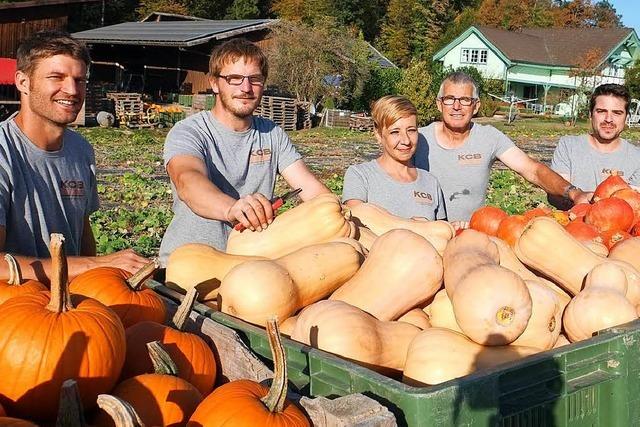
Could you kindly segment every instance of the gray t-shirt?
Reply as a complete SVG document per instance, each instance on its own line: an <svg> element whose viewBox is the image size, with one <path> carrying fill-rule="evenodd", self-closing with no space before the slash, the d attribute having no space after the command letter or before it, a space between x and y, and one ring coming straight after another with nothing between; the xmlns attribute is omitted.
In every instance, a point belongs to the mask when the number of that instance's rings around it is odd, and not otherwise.
<svg viewBox="0 0 640 427"><path fill-rule="evenodd" d="M446 219L446 214L442 191L437 179L430 173L425 170L417 169L418 175L416 180L408 183L398 182L386 173L375 159L368 162L350 166L347 170L344 179L344 185L342 198L343 202L354 199L375 204L398 216L406 218L415 217L423 217L430 220L439 219Z"/></svg>
<svg viewBox="0 0 640 427"><path fill-rule="evenodd" d="M621 140L621 145L612 153L602 153L593 148L589 142L588 135L579 136L565 136L560 139L553 155L551 168L559 174L568 175L571 183L585 191L594 191L598 184L608 177L612 172L616 172L629 183L635 186L640 186L640 149L625 140Z"/></svg>
<svg viewBox="0 0 640 427"><path fill-rule="evenodd" d="M270 120L254 116L251 128L242 132L234 132L219 122L210 111L203 111L177 123L167 135L164 147L164 161L165 167L174 156L185 155L197 157L205 163L209 180L227 195L237 199L248 194L261 193L271 199L273 195L277 174L301 158L284 131ZM204 218L196 214L178 197L175 187L172 183L174 217L163 238L160 249L160 261L164 264L169 254L179 246L189 243L203 243L224 251L231 228L228 223Z"/></svg>
<svg viewBox="0 0 640 427"><path fill-rule="evenodd" d="M496 158L515 145L508 137L494 127L486 125L473 124L468 138L462 146L457 148L444 148L437 143L435 133L437 122L419 129L420 136L415 156L415 163L417 167L430 171L439 181L443 191L448 221L468 221L475 210L484 204L488 185L491 166Z"/></svg>
<svg viewBox="0 0 640 427"><path fill-rule="evenodd" d="M80 255L84 218L98 209L98 200L95 171L95 158L93 148L82 136L68 129L64 131L62 148L57 151L45 151L34 145L16 124L12 118L0 124L0 224L6 227L5 251L21 255L46 258L50 256L49 245L51 232L62 233L65 237L65 250L68 255Z"/></svg>

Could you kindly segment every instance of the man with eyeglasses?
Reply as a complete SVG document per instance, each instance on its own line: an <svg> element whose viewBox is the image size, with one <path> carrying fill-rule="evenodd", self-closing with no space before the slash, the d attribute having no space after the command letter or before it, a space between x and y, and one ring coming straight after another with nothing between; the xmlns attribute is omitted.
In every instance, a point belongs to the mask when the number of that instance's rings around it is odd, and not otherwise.
<svg viewBox="0 0 640 427"><path fill-rule="evenodd" d="M528 181L544 189L547 193L566 197L577 203L589 201L590 195L572 186L569 182L545 165L531 158L514 144L507 136L492 126L472 123L473 116L478 112L480 105L477 83L464 72L454 72L445 78L440 87L437 100L437 106L442 116L442 121L433 123L426 127L421 128L418 148L416 152L416 165L428 170L438 178L443 190L448 217L456 228L465 228L473 212L484 204L492 164L497 158Z"/></svg>
<svg viewBox="0 0 640 427"><path fill-rule="evenodd" d="M277 173L293 188L301 188L300 199L307 200L329 191L309 170L284 131L270 120L252 115L255 109L259 106L268 72L267 58L259 47L244 39L233 39L215 48L211 55L209 65L209 82L217 100L213 109L195 114L176 124L167 135L164 148L164 162L172 184L174 217L163 238L160 249L160 261L164 265L168 256L175 248L188 243L203 243L224 251L232 225L240 223L250 230L263 231L272 222L274 215L270 200L273 196Z"/></svg>

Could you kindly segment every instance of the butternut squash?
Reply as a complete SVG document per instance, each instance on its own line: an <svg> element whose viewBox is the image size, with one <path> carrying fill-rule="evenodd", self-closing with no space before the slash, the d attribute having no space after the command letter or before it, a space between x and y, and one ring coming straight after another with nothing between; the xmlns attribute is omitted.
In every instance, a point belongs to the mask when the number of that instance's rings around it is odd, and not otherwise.
<svg viewBox="0 0 640 427"><path fill-rule="evenodd" d="M490 236L490 240L495 244L499 251L500 265L516 273L526 282L530 280L536 281L542 284L546 287L554 292L559 299L563 310L570 301L571 298L565 291L547 279L538 276L530 270L519 260L511 247L504 241L496 237Z"/></svg>
<svg viewBox="0 0 640 427"><path fill-rule="evenodd" d="M227 254L205 244L192 243L178 247L168 257L166 269L166 286L179 291L188 291L194 287L198 292L198 300L205 303L216 300L221 281L230 270L237 265L246 261L264 259L263 257L258 257Z"/></svg>
<svg viewBox="0 0 640 427"><path fill-rule="evenodd" d="M359 241L367 250L370 250L373 245L374 241L377 239L378 235L366 227L362 226L356 226L357 228L355 239Z"/></svg>
<svg viewBox="0 0 640 427"><path fill-rule="evenodd" d="M541 350L547 350L552 348L557 340L561 330L562 315L564 307L559 300L555 293L543 284L535 280L525 280L530 295L532 300L532 313L524 332L511 344L537 348Z"/></svg>
<svg viewBox="0 0 640 427"><path fill-rule="evenodd" d="M397 374L403 370L409 344L420 331L419 327L403 322L395 322L380 321L362 310L341 301L324 300L313 304L303 309L298 318L294 329L291 335L292 339L322 350L335 354L382 373L389 374Z"/></svg>
<svg viewBox="0 0 640 427"><path fill-rule="evenodd" d="M622 267L627 277L629 289L628 296L633 304L640 303L640 273L628 264L621 261L608 259L597 255L583 245L566 231L563 227L551 218L543 217L538 217L531 220L516 243L514 250L518 258L526 265L540 272L566 290L570 295L574 296L578 294L582 288L585 277L595 266L603 262L613 262Z"/></svg>
<svg viewBox="0 0 640 427"><path fill-rule="evenodd" d="M428 240L441 255L447 243L454 236L455 231L449 222L439 220L433 221L403 218L392 214L383 208L371 203L361 203L351 208L351 213L352 219L357 225L366 227L379 236L393 229L404 229L412 231Z"/></svg>
<svg viewBox="0 0 640 427"><path fill-rule="evenodd" d="M466 230L452 240L445 251L445 287L452 303L456 320L461 330L476 343L486 345L505 345L511 343L522 334L531 315L532 301L525 283L516 273L498 265L499 253L495 244L483 233L473 230Z"/></svg>
<svg viewBox="0 0 640 427"><path fill-rule="evenodd" d="M353 231L349 221L349 211L340 204L338 197L332 194L320 194L314 198L299 205L277 216L266 230L260 232L247 230L240 232L233 230L229 237L226 250L228 254L261 256L272 259L278 258L309 245L328 242L337 237L353 237Z"/></svg>
<svg viewBox="0 0 640 427"><path fill-rule="evenodd" d="M445 290L443 289L436 293L432 303L423 310L429 315L429 319L432 327L446 328L457 332L462 333L462 331L457 323L451 302Z"/></svg>
<svg viewBox="0 0 640 427"><path fill-rule="evenodd" d="M428 300L441 287L443 270L441 257L427 240L412 231L401 229L394 229L383 234L376 240L361 268L351 279L333 293L329 299L343 301L362 309L380 320L388 321L396 319L409 310Z"/></svg>
<svg viewBox="0 0 640 427"><path fill-rule="evenodd" d="M346 243L354 247L363 257L363 258L367 256L369 251L363 244L354 238L348 237L338 237L333 239L332 238L331 242L339 242Z"/></svg>
<svg viewBox="0 0 640 427"><path fill-rule="evenodd" d="M414 308L409 311L396 320L398 321L411 324L423 330L431 327L430 321L428 316L422 309L418 308Z"/></svg>
<svg viewBox="0 0 640 427"><path fill-rule="evenodd" d="M603 243L596 241L591 240L593 241L582 242L583 246L584 245L595 254L603 257L607 257L609 254L609 250Z"/></svg>
<svg viewBox="0 0 640 427"><path fill-rule="evenodd" d="M566 337L564 334L560 334L556 342L553 347L554 349L557 348L567 345L568 345L571 343Z"/></svg>
<svg viewBox="0 0 640 427"><path fill-rule="evenodd" d="M339 242L330 242L305 247L275 260L260 260L248 261L238 265L229 271L222 281L219 289L218 302L221 311L258 325L265 326L269 318L275 315L280 319L287 319L304 307L327 296L354 275L362 263L363 257L351 244Z"/></svg>
<svg viewBox="0 0 640 427"><path fill-rule="evenodd" d="M290 317L280 323L279 328L280 332L285 335L290 336L293 331L294 328L297 321L298 316L296 315L291 317Z"/></svg>
<svg viewBox="0 0 640 427"><path fill-rule="evenodd" d="M479 345L461 334L448 329L433 327L419 333L413 340L408 348L403 377L403 382L414 386L435 385L479 371L522 358L540 351L535 348L511 345L507 346L494 346L490 347Z"/></svg>
<svg viewBox="0 0 640 427"><path fill-rule="evenodd" d="M563 318L563 325L568 338L572 342L588 339L597 331L631 321L638 318L635 306L625 296L624 292L627 286L625 274L621 268L607 263L601 263L588 274L585 283L585 288L567 305Z"/></svg>
<svg viewBox="0 0 640 427"><path fill-rule="evenodd" d="M637 270L640 271L640 237L631 237L615 245L611 250L608 258L627 262Z"/></svg>

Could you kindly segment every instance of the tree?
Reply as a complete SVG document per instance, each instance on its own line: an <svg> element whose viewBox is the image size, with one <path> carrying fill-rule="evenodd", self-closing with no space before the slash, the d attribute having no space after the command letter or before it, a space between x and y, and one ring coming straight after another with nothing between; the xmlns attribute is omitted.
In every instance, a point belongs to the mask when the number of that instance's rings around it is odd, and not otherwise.
<svg viewBox="0 0 640 427"><path fill-rule="evenodd" d="M411 41L414 37L413 27L414 23L413 12L417 5L416 0L391 0L387 9L386 18L381 31L379 42L380 47L391 60L397 64L405 66L411 61Z"/></svg>
<svg viewBox="0 0 640 427"><path fill-rule="evenodd" d="M136 9L136 13L139 18L143 18L153 12L161 12L187 15L188 11L186 5L180 1L170 0L141 0L138 7Z"/></svg>
<svg viewBox="0 0 640 427"><path fill-rule="evenodd" d="M260 11L258 7L258 0L234 0L233 4L227 9L226 19L254 19L260 17Z"/></svg>
<svg viewBox="0 0 640 427"><path fill-rule="evenodd" d="M336 17L333 15L332 0L274 0L271 6L271 11L276 14L279 18L285 19L296 22L302 22L306 24L312 25L318 22L325 21L327 17Z"/></svg>
<svg viewBox="0 0 640 427"><path fill-rule="evenodd" d="M311 25L283 20L273 27L273 41L267 50L270 66L269 82L295 95L298 100L316 102L323 97L333 97L339 102L347 102L352 98L360 95L369 72L369 48L364 42L348 35L342 27L335 26L333 20L329 19Z"/></svg>
<svg viewBox="0 0 640 427"><path fill-rule="evenodd" d="M631 67L626 70L625 75L625 84L628 88L631 94L631 98L640 99L640 60Z"/></svg>
<svg viewBox="0 0 640 427"><path fill-rule="evenodd" d="M603 66L602 61L603 54L600 48L593 48L588 50L578 58L576 65L569 71L569 76L575 78L576 82L576 88L574 96L572 98L572 107L573 117L572 124L575 124L577 118L581 111L585 106L583 101L588 93L592 92L595 87L598 83L597 77L601 75Z"/></svg>
<svg viewBox="0 0 640 427"><path fill-rule="evenodd" d="M602 28L609 28L622 27L622 17L608 0L601 0L594 5L593 10L593 14L594 26Z"/></svg>
<svg viewBox="0 0 640 427"><path fill-rule="evenodd" d="M233 0L182 0L186 6L187 10L190 15L208 19L223 19L228 10L232 6Z"/></svg>
<svg viewBox="0 0 640 427"><path fill-rule="evenodd" d="M418 112L418 120L421 125L427 124L439 115L436 104L437 90L435 87L441 83L435 79L429 61L423 61L415 60L410 63L398 85L398 93L403 95L410 99L415 106Z"/></svg>

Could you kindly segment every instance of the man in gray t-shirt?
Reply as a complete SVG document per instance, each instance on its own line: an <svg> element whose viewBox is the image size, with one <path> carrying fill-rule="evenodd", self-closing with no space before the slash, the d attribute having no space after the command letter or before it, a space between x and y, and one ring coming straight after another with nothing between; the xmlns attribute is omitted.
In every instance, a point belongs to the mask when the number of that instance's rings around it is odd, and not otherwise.
<svg viewBox="0 0 640 427"><path fill-rule="evenodd" d="M589 195L576 188L571 188L570 183L545 165L532 159L503 134L491 126L482 126L472 123L472 118L479 111L478 87L474 80L464 72L454 72L445 78L441 85L437 100L437 106L442 115L442 121L420 129L421 136L415 158L415 166L427 169L437 177L443 189L448 219L457 227L465 227L473 212L483 205L489 178L490 167L496 158L530 182L541 187L549 193L567 196L576 202L588 200Z"/></svg>
<svg viewBox="0 0 640 427"><path fill-rule="evenodd" d="M101 257L96 256L96 245L88 216L98 208L94 151L89 143L78 134L65 127L74 121L84 102L86 74L90 59L86 47L64 33L48 31L35 34L21 44L17 53L16 86L20 93L21 103L17 115L0 124L0 253L9 252L16 258L24 278L48 282L50 274L50 233L62 233L65 238L65 251L68 256L68 275L73 277L89 269L101 266L112 266L135 272L148 262L130 249ZM0 265L0 277L8 278L8 268L3 261Z"/></svg>
<svg viewBox="0 0 640 427"><path fill-rule="evenodd" d="M199 113L177 124L167 136L164 151L164 162L172 183L174 217L163 238L160 250L160 261L164 264L170 253L180 245L193 242L205 243L221 250L225 250L227 238L233 224L240 223L251 230L262 231L273 220L274 214L270 201L274 192L276 175L280 174L292 188L301 188L300 199L306 200L329 190L313 176L296 151L284 131L269 120L251 116L260 102L267 73L267 60L262 51L255 45L243 39L233 39L216 48L212 53L209 73L211 86L217 98L213 110Z"/></svg>
<svg viewBox="0 0 640 427"><path fill-rule="evenodd" d="M640 148L621 138L629 108L631 98L629 92L625 86L614 84L605 84L597 87L590 98L590 112L591 132L586 135L561 137L554 153L551 167L575 186L591 192L595 190L598 184L612 174L619 175L633 186L640 186ZM558 207L566 208L570 206L565 200L550 196L549 200Z"/></svg>
<svg viewBox="0 0 640 427"><path fill-rule="evenodd" d="M382 206L392 214L405 218L420 217L432 220L447 218L442 190L438 181L434 176L425 170L417 169L417 179L413 182L400 182L394 179L385 172L376 159L368 162L350 166L345 173L344 182L344 190L342 196L343 203L349 200L358 200Z"/></svg>

